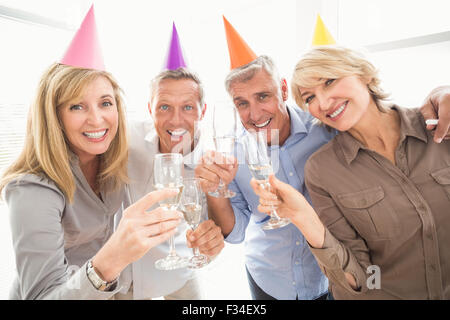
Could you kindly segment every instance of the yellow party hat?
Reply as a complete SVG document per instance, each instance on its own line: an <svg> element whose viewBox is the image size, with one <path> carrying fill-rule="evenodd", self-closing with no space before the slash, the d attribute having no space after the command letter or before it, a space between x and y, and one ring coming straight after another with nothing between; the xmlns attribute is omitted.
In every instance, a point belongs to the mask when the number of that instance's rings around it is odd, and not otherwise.
<svg viewBox="0 0 450 320"><path fill-rule="evenodd" d="M318 13L312 44L314 46L327 45L336 44L336 42L330 33L327 29L321 18L319 14Z"/></svg>

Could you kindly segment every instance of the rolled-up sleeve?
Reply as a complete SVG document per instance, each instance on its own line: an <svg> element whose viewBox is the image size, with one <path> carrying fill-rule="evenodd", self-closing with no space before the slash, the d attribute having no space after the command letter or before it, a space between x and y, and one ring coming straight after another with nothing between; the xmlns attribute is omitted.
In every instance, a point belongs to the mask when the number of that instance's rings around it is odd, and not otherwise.
<svg viewBox="0 0 450 320"><path fill-rule="evenodd" d="M349 291L354 294L360 294L367 291L367 267L371 265L369 250L365 242L346 219L332 198L321 186L316 168L309 161L305 168L306 185L308 189L314 208L325 227L325 238L323 247L319 249L311 247L310 248L317 260L321 269L331 282ZM354 276L357 284L358 290L354 290L349 284L345 277L345 272L349 273Z"/></svg>
<svg viewBox="0 0 450 320"><path fill-rule="evenodd" d="M35 182L22 182L20 183L10 183L5 190L5 198L9 208L12 238L16 261L18 290L17 295L20 299L110 299L120 288L120 284L115 291L107 292L102 292L93 287L86 274L86 263L82 266L70 266L67 261L64 250L64 232L62 224L62 215L65 205L65 196L55 187Z"/></svg>
<svg viewBox="0 0 450 320"><path fill-rule="evenodd" d="M248 225L250 218L251 212L248 205L247 201L243 195L234 179L229 185L229 189L235 192L237 194L232 198L230 200L231 204L235 217L235 224L231 232L225 239L225 241L235 244L240 243L245 239L245 231Z"/></svg>

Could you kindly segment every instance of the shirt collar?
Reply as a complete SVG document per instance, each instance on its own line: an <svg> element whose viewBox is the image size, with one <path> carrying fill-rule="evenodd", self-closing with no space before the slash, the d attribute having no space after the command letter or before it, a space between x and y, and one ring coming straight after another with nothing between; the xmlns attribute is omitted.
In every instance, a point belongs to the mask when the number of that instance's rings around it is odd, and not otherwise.
<svg viewBox="0 0 450 320"><path fill-rule="evenodd" d="M73 152L69 147L68 150L68 155L69 161L72 166L79 166L79 159L78 155Z"/></svg>
<svg viewBox="0 0 450 320"><path fill-rule="evenodd" d="M336 139L339 144L341 148L340 148L342 152L346 162L349 164L355 159L358 152L360 148L363 149L364 147L361 142L360 142L352 136L352 135L345 131L346 132L339 132L339 133L336 137Z"/></svg>
<svg viewBox="0 0 450 320"><path fill-rule="evenodd" d="M420 113L416 109L400 108L394 104L391 108L397 111L400 117L401 123L401 135L402 133L401 142L407 136L411 136L423 141L424 143L428 143L428 138L426 132L425 121Z"/></svg>
<svg viewBox="0 0 450 320"><path fill-rule="evenodd" d="M425 130L424 119L418 114L417 109L398 108L400 107L394 105L389 108L396 110L400 118L400 136L399 145L405 140L407 136L414 137L427 143L428 139ZM337 140L341 148L342 152L347 164L350 164L357 156L359 149L366 149L363 144L347 132L340 132L336 137Z"/></svg>
<svg viewBox="0 0 450 320"><path fill-rule="evenodd" d="M290 122L290 133L284 144L285 145L289 144L290 140L295 136L300 134L305 135L308 131L308 130L305 125L297 110L293 107L286 105L289 116ZM238 141L240 139L248 133L244 126L240 126L237 137L238 137ZM281 146L275 145L273 145L269 148L277 148Z"/></svg>
<svg viewBox="0 0 450 320"><path fill-rule="evenodd" d="M308 131L302 119L297 111L294 107L291 107L287 105L287 110L289 114L290 120L290 136L293 136L297 134L303 134L308 132Z"/></svg>

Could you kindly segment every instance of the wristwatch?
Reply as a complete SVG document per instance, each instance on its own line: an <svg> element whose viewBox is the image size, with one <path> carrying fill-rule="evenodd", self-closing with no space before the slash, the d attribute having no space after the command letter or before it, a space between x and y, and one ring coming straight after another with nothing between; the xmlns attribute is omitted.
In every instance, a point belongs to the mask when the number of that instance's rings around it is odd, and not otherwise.
<svg viewBox="0 0 450 320"><path fill-rule="evenodd" d="M105 281L99 276L95 270L95 269L92 264L92 259L90 259L87 264L86 271L87 276L90 281L94 287L98 290L103 291L111 291L115 289L117 282L117 278L114 280L110 282Z"/></svg>

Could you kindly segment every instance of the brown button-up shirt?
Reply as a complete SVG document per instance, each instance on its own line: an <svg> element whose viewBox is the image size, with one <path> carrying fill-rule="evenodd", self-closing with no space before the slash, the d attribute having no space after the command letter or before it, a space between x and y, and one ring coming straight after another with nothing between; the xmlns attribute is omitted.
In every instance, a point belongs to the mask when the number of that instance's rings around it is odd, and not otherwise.
<svg viewBox="0 0 450 320"><path fill-rule="evenodd" d="M395 152L396 165L383 156L366 148L347 132L342 132L311 156L305 167L306 183L315 209L326 228L324 246L320 249L311 248L322 270L330 280L330 289L336 299L450 299L450 141L444 141L440 144L434 143L431 135L425 128L424 120L417 109L405 109L393 106L400 116L401 134L399 144ZM344 272L352 273L360 290L353 290L345 279Z"/></svg>

